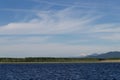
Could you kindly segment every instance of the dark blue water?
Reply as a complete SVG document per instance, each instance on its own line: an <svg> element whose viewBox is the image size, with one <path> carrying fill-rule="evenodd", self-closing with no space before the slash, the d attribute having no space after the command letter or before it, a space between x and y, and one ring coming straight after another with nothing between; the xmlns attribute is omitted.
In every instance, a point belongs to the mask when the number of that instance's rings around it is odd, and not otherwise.
<svg viewBox="0 0 120 80"><path fill-rule="evenodd" d="M0 80L120 80L120 63L78 63L74 64L76 63L71 64L73 63L70 63L66 64L0 64Z"/></svg>

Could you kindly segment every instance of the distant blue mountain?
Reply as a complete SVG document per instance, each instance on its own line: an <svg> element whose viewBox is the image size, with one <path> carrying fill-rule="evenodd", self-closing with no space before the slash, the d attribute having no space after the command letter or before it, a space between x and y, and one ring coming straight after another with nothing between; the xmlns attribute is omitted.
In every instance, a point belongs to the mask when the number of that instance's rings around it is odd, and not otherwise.
<svg viewBox="0 0 120 80"><path fill-rule="evenodd" d="M86 56L88 58L120 58L120 52L118 51L111 51L113 52L109 52L100 54L94 54Z"/></svg>

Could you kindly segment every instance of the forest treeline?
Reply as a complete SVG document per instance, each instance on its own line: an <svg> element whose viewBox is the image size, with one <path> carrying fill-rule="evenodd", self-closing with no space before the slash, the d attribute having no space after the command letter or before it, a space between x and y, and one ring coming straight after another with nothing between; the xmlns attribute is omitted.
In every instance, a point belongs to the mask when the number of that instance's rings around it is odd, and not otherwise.
<svg viewBox="0 0 120 80"><path fill-rule="evenodd" d="M37 57L39 58L35 57L30 57L26 58L0 58L0 62L75 62L88 61L99 61L103 59L91 58L57 58L43 57Z"/></svg>

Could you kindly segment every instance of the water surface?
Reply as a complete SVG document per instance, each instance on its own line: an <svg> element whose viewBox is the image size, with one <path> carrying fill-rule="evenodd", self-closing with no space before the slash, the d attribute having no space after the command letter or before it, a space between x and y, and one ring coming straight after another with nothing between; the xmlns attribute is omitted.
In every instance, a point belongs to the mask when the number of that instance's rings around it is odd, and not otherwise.
<svg viewBox="0 0 120 80"><path fill-rule="evenodd" d="M50 63L48 64L0 64L0 80L120 80L120 63Z"/></svg>

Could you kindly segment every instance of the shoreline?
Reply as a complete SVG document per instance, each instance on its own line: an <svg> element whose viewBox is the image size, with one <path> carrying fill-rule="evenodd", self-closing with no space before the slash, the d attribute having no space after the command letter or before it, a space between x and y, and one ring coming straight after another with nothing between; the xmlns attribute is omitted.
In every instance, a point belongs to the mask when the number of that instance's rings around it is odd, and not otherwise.
<svg viewBox="0 0 120 80"><path fill-rule="evenodd" d="M90 62L82 61L84 62L80 61L82 62L0 62L0 64L68 64L72 63L70 64L77 63L75 64L80 63L82 63L80 64L85 63L120 63L120 61L88 61Z"/></svg>

